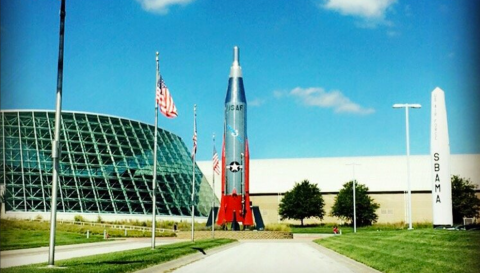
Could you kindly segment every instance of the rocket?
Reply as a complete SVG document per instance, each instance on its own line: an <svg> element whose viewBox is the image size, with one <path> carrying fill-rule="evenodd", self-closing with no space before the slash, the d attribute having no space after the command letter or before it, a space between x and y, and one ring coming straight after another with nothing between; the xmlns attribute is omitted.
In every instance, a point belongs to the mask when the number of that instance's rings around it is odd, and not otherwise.
<svg viewBox="0 0 480 273"><path fill-rule="evenodd" d="M247 131L247 105L243 81L242 72L239 60L239 48L235 45L233 53L233 61L230 72L227 91L225 101L224 135L222 153L222 190L221 201L218 214L217 225L232 223L232 228L241 222L244 226L249 226L253 225L253 220L249 192L249 153Z"/></svg>

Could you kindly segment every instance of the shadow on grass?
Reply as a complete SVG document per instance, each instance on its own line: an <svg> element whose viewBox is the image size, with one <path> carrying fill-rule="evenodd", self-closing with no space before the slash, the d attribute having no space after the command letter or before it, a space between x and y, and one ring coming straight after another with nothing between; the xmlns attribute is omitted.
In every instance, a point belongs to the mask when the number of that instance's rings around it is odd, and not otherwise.
<svg viewBox="0 0 480 273"><path fill-rule="evenodd" d="M101 263L105 264L128 264L143 263L143 261L106 261Z"/></svg>
<svg viewBox="0 0 480 273"><path fill-rule="evenodd" d="M68 265L69 267L83 265L100 265L104 264L111 265L117 265L134 264L143 263L143 261L104 261L100 262L90 262L80 263L76 264Z"/></svg>

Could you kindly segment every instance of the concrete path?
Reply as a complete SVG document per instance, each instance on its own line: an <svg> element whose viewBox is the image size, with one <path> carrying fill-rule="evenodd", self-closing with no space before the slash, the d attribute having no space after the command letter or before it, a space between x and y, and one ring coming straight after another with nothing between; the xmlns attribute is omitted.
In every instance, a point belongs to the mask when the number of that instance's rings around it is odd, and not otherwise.
<svg viewBox="0 0 480 273"><path fill-rule="evenodd" d="M128 238L130 239L107 242L93 243L59 246L55 247L55 261L73 258L121 251L149 247L151 246L151 238ZM4 251L0 252L0 268L4 268L23 265L48 262L48 257L49 247L40 247L42 248L37 248L18 250ZM161 245L175 243L183 240L168 238L157 238L156 245Z"/></svg>
<svg viewBox="0 0 480 273"><path fill-rule="evenodd" d="M181 261L177 261L152 267L138 272L144 273L163 272L182 273L215 272L243 273L247 272L278 273L303 272L301 273L318 272L341 273L362 273L379 272L371 268L318 245L307 239L301 240L246 240L236 244L221 249L207 250L205 255L199 253L185 258Z"/></svg>

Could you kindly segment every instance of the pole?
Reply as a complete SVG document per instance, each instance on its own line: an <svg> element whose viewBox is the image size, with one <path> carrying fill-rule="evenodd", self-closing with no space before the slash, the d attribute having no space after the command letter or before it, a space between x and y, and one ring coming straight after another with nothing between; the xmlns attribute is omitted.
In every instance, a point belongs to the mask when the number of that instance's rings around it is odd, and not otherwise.
<svg viewBox="0 0 480 273"><path fill-rule="evenodd" d="M356 183L355 176L354 174L353 187L353 209L354 225L354 233L356 233ZM353 173L354 171L354 165L353 167Z"/></svg>
<svg viewBox="0 0 480 273"><path fill-rule="evenodd" d="M353 173L353 217L354 229L354 233L356 233L356 197L356 186L355 169L355 165L359 166L361 164L352 163L350 164L346 164L348 165L352 165Z"/></svg>
<svg viewBox="0 0 480 273"><path fill-rule="evenodd" d="M62 100L63 78L63 66L64 44L64 28L66 12L65 11L65 0L61 1L60 17L59 50L58 60L57 83L56 101L55 124L55 129L54 140L52 143L52 152L53 166L52 175L51 206L50 229L49 251L48 264L50 267L54 267L56 224L57 202L57 191L59 171L60 141L60 134L61 112Z"/></svg>
<svg viewBox="0 0 480 273"><path fill-rule="evenodd" d="M213 164L215 164L216 163L212 162L212 170L213 170L212 175L212 194L213 192L212 201L212 239L215 238L214 232L215 226L215 167ZM214 152L215 150L215 134L213 134L213 142Z"/></svg>
<svg viewBox="0 0 480 273"><path fill-rule="evenodd" d="M409 226L408 230L412 230L413 229L412 224L412 201L411 194L410 163L410 158L409 160L410 155L409 126L409 108L421 108L421 104L395 104L394 103L393 108L405 108L406 122L406 134L407 166L407 178L408 198L408 202L407 206L408 216Z"/></svg>
<svg viewBox="0 0 480 273"><path fill-rule="evenodd" d="M411 191L410 170L410 158L409 160L410 154L409 131L409 110L408 112L409 106L405 107L406 117L406 136L407 156L407 174L408 194L408 208L409 228L407 229L411 230L413 229L412 224L412 204Z"/></svg>
<svg viewBox="0 0 480 273"><path fill-rule="evenodd" d="M194 242L194 208L195 186L195 165L196 151L192 151L192 183L191 208L191 222L192 220L191 227L191 241ZM194 137L196 133L196 103L194 106Z"/></svg>
<svg viewBox="0 0 480 273"><path fill-rule="evenodd" d="M156 190L157 168L157 150L158 118L158 103L159 102L155 101L155 122L154 126L155 130L154 135L154 145L153 164L153 168L152 191L152 228L151 249L155 249L156 229ZM159 54L160 53L156 52L156 82L157 85L160 77L159 68ZM160 87L155 87L158 88Z"/></svg>

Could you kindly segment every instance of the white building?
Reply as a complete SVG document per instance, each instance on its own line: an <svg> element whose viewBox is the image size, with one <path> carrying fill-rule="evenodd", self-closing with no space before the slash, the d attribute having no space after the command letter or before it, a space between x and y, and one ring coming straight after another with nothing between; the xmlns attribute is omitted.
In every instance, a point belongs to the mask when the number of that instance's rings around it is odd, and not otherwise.
<svg viewBox="0 0 480 273"><path fill-rule="evenodd" d="M326 216L322 222L341 222L336 218L328 216L335 197L343 186L343 184L353 179L353 163L360 165L355 165L355 179L361 184L365 184L369 189L370 196L381 206L377 212L379 223L390 223L406 221L407 164L406 156L373 156L371 157L344 157L289 159L280 159L250 160L250 192L253 205L259 206L265 223L275 223L279 221L278 206L284 192L292 189L295 183L307 179L312 183L316 183L324 195ZM432 179L430 155L414 155L410 157L412 201L412 222L432 222L432 200L431 193L433 184ZM466 178L477 186L477 195L480 195L480 154L464 154L460 155L451 155L451 174ZM196 162L207 179L212 183L212 161L207 161ZM215 175L215 189L217 197L221 197L221 176Z"/></svg>

